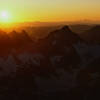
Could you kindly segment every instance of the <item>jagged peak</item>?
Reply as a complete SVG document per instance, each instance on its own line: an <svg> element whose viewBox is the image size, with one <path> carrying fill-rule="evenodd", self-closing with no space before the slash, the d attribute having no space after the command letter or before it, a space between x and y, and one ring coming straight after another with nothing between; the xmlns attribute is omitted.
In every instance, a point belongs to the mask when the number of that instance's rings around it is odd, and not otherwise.
<svg viewBox="0 0 100 100"><path fill-rule="evenodd" d="M16 34L18 32L16 30L12 30L14 31L10 32L10 34Z"/></svg>
<svg viewBox="0 0 100 100"><path fill-rule="evenodd" d="M22 30L21 33L28 33L24 30Z"/></svg>
<svg viewBox="0 0 100 100"><path fill-rule="evenodd" d="M70 26L66 25L61 28L63 29L69 29L69 27Z"/></svg>
<svg viewBox="0 0 100 100"><path fill-rule="evenodd" d="M68 25L64 25L66 26L63 26L61 30L70 31L71 31L71 30Z"/></svg>

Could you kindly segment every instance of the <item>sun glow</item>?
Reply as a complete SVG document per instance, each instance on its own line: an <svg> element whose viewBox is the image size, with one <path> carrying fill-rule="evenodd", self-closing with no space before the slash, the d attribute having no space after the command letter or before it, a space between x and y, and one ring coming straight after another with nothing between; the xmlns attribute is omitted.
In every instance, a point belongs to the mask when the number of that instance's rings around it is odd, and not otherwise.
<svg viewBox="0 0 100 100"><path fill-rule="evenodd" d="M10 13L6 11L2 11L0 14L0 22L3 23L7 23L11 22L11 14Z"/></svg>

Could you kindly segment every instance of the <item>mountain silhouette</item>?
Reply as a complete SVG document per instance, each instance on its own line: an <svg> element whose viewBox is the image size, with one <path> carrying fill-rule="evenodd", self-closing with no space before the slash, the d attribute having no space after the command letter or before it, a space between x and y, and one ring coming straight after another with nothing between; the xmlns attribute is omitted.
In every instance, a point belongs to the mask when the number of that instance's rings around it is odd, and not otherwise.
<svg viewBox="0 0 100 100"><path fill-rule="evenodd" d="M12 47L12 44L11 46L12 42L9 36L6 32L2 31L0 31L0 56L3 55L5 55L9 53Z"/></svg>
<svg viewBox="0 0 100 100"><path fill-rule="evenodd" d="M5 100L10 97L13 100L14 98L18 98L20 100L24 99L31 98L32 100L39 97L40 100L45 99L59 99L63 100L68 99L72 100L74 99L81 100L89 98L96 97L95 98L99 95L98 89L100 92L100 51L100 45L94 45L88 44L81 39L77 34L72 31L71 30L68 26L65 26L61 28L54 31L50 32L48 36L38 41L34 42L34 40L30 40L33 38L28 35L29 33L25 31L24 30L20 32L14 31L8 34L2 31L0 31L0 84L1 94L0 99L4 99ZM99 33L99 26L97 26L88 31L89 38L90 36L91 38L91 34L93 31L94 36ZM3 56L2 58L1 54L5 54L4 58Z"/></svg>
<svg viewBox="0 0 100 100"><path fill-rule="evenodd" d="M13 43L12 43L14 47L22 47L32 42L31 38L28 36L27 32L23 30L24 31L20 32L13 31L9 34L11 39Z"/></svg>
<svg viewBox="0 0 100 100"><path fill-rule="evenodd" d="M62 28L49 33L49 34L46 38L42 39L38 42L38 45L41 47L39 47L42 52L43 49L44 52L51 51L55 51L57 53L58 50L61 51L66 47L70 47L75 44L81 40L80 38L76 33L72 32L68 26L66 26L62 27Z"/></svg>
<svg viewBox="0 0 100 100"><path fill-rule="evenodd" d="M0 44L2 44L2 46L6 45L6 47L10 39L6 32L0 31Z"/></svg>
<svg viewBox="0 0 100 100"><path fill-rule="evenodd" d="M50 41L55 40L61 42L65 43L63 44L71 45L79 41L80 39L78 36L78 35L71 31L69 27L68 26L64 26L64 27L58 30L51 32L47 38L49 39L47 40L52 40Z"/></svg>

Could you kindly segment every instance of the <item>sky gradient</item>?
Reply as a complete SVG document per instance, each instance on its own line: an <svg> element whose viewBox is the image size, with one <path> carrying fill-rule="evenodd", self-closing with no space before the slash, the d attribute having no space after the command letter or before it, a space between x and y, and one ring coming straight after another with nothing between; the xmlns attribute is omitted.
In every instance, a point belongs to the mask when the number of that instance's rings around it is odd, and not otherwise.
<svg viewBox="0 0 100 100"><path fill-rule="evenodd" d="M20 22L37 21L47 22L54 21L68 21L85 20L96 20L96 21L100 20L100 0L0 0L0 12L5 11L7 11L8 12L10 16L9 20L11 20L13 22Z"/></svg>

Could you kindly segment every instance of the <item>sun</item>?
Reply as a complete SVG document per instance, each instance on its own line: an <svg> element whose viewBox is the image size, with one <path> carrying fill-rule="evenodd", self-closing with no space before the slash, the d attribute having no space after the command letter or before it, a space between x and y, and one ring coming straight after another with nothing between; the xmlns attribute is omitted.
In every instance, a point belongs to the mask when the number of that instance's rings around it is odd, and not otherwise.
<svg viewBox="0 0 100 100"><path fill-rule="evenodd" d="M11 19L11 17L10 13L6 11L2 11L0 14L0 22L5 23L7 23L11 21L10 17Z"/></svg>
<svg viewBox="0 0 100 100"><path fill-rule="evenodd" d="M2 14L1 14L3 18L8 18L8 13L6 12L2 12Z"/></svg>

